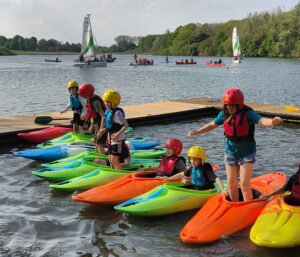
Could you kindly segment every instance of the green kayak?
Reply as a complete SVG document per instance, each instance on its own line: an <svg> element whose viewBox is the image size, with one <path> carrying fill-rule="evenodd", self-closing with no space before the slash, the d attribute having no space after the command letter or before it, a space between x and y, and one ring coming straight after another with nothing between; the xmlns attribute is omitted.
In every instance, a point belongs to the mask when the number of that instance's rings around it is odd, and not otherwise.
<svg viewBox="0 0 300 257"><path fill-rule="evenodd" d="M49 185L49 187L54 189L70 191L81 190L87 190L97 186L103 185L119 178L130 173L130 171L121 170L107 169L101 169L101 168L93 171L85 175L68 180L61 182L57 184L53 184Z"/></svg>
<svg viewBox="0 0 300 257"><path fill-rule="evenodd" d="M108 160L108 156L104 154L99 154L97 153L93 150L87 150L87 151L80 153L76 155L61 159L53 162L41 164L41 166L49 168L55 168L64 166L69 165L74 162L87 159L98 158L104 160ZM130 150L131 158L132 159L160 159L166 154L166 150L164 149L153 149L149 150Z"/></svg>
<svg viewBox="0 0 300 257"><path fill-rule="evenodd" d="M88 134L84 135L72 132L71 132L59 137L37 145L38 148L52 147L65 144L76 142L91 142L92 136L93 135ZM130 127L125 131L125 135L126 134L132 131L133 129L134 128ZM145 140L149 140L149 138L145 138Z"/></svg>
<svg viewBox="0 0 300 257"><path fill-rule="evenodd" d="M32 174L46 180L55 182L59 182L67 180L87 174L92 171L100 168L105 169L109 169L111 168L103 165L92 162L93 158L88 160L83 160L72 163L63 167L53 168L47 168L39 170L32 171ZM124 170L132 170L132 171L140 169L142 167L157 167L159 164L159 162L142 162L138 161L140 162L133 163L129 166L123 167Z"/></svg>
<svg viewBox="0 0 300 257"><path fill-rule="evenodd" d="M156 216L165 215L178 212L183 211L199 208L200 207L213 196L220 192L216 189L204 190L199 190L191 189L191 186L188 186L181 183L168 183L157 187L150 191L137 197L133 198L114 207L116 210L127 213L132 215L141 216Z"/></svg>

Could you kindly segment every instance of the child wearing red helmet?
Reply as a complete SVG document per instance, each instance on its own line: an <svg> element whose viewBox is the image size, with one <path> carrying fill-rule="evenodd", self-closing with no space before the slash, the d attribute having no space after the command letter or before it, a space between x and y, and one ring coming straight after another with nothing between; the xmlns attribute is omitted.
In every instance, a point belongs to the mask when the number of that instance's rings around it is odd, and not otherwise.
<svg viewBox="0 0 300 257"><path fill-rule="evenodd" d="M95 89L92 84L86 83L82 85L81 85L79 89L79 95L84 98L86 99L87 103L86 105L87 109L87 113L91 119L92 123L90 127L90 131L91 130L95 127L94 139L96 150L99 153L105 154L104 146L105 146L106 141L107 137L107 133L100 134L99 132L101 125L104 121L104 113L106 109L105 103L104 102L101 97L95 94Z"/></svg>
<svg viewBox="0 0 300 257"><path fill-rule="evenodd" d="M240 176L240 185L244 201L248 201L253 198L250 181L252 176L253 167L255 162L256 146L254 135L255 124L257 124L268 127L276 126L281 124L282 120L279 116L272 119L262 117L244 104L244 96L241 90L236 88L229 88L224 92L223 101L223 109L215 119L196 130L189 131L187 136L191 136L204 134L214 129L223 124L226 142L225 153L225 161L229 194L232 201L238 201L238 176Z"/></svg>
<svg viewBox="0 0 300 257"><path fill-rule="evenodd" d="M169 138L166 142L166 156L160 161L160 165L156 168L147 168L144 170L151 171L155 171L157 172L157 176L172 176L186 169L186 162L184 157L180 156L179 156L182 150L183 146L182 142L179 139L175 138Z"/></svg>

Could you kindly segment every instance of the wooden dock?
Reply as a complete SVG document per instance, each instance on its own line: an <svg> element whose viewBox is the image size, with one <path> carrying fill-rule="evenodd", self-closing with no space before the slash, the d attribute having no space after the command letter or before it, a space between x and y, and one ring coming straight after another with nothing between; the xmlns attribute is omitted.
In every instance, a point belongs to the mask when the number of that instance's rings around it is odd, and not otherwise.
<svg viewBox="0 0 300 257"><path fill-rule="evenodd" d="M220 111L222 107L222 103L219 99L205 98L195 98L193 99L187 99L149 103L136 105L125 106L124 110L128 121L131 126L153 124L158 124L164 122L174 122L186 119L190 119L202 117L212 117ZM70 125L70 121L72 117L72 111L61 115L57 112L52 113L42 113L30 115L10 116L0 116L0 142L6 142L18 140L17 134L21 132L33 131L55 125ZM285 108L285 106L269 104L253 103L245 103L263 116L268 117L281 116L286 122L290 122L300 124L300 116L299 105L292 111ZM36 116L50 116L55 119L65 118L67 120L55 120L47 125L40 125L33 123Z"/></svg>

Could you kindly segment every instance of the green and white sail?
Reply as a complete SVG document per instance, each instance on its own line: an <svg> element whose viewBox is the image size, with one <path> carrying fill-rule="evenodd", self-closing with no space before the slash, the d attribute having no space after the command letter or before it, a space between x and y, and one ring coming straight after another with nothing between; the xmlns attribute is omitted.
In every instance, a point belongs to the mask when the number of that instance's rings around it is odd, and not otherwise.
<svg viewBox="0 0 300 257"><path fill-rule="evenodd" d="M232 39L233 55L234 59L240 60L241 54L241 46L239 40L239 38L237 34L237 30L236 27L234 27L232 35Z"/></svg>
<svg viewBox="0 0 300 257"><path fill-rule="evenodd" d="M81 53L85 58L90 57L95 57L95 52L94 39L93 35L92 30L90 19L90 14L88 14L88 15L84 17L83 29L82 40Z"/></svg>

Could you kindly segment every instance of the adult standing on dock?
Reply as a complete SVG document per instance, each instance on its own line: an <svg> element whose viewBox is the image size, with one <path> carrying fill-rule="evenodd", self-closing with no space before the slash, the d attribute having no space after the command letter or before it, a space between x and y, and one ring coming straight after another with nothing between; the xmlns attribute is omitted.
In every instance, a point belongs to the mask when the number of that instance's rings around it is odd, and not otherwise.
<svg viewBox="0 0 300 257"><path fill-rule="evenodd" d="M252 176L253 167L255 162L256 148L256 143L254 137L255 124L257 124L268 127L276 126L281 124L282 120L279 116L272 119L262 117L244 104L244 96L241 90L236 88L229 88L224 92L223 101L223 109L215 119L196 130L189 131L187 136L191 136L204 134L214 129L223 124L226 141L225 154L225 161L227 178L229 194L232 201L239 201L238 192L238 176L240 176L240 185L244 201L248 201L253 198L250 181Z"/></svg>

